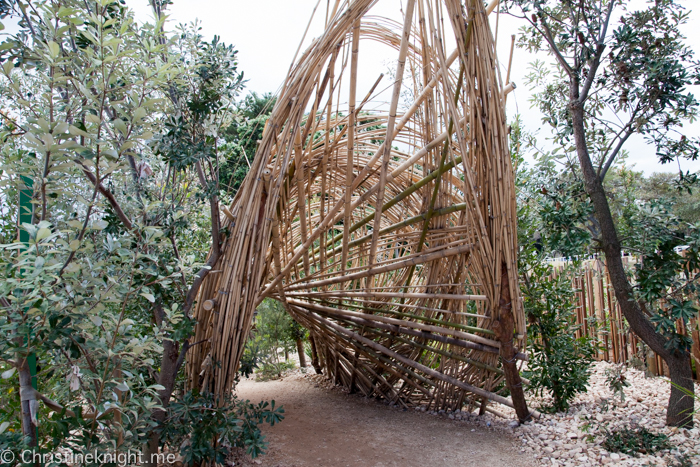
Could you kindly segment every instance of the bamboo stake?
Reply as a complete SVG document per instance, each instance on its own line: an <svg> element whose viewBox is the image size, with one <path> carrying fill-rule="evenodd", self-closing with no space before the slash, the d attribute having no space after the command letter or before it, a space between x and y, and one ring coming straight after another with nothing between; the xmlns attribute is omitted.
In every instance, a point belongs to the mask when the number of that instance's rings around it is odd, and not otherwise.
<svg viewBox="0 0 700 467"><path fill-rule="evenodd" d="M399 98L401 91L411 29L415 0L408 0L406 8L405 19L395 80L386 132L387 138L384 142L384 148L377 197L375 205L375 214L372 238L370 246L369 263L370 267L375 264L378 240L381 227L381 217L384 201L386 181L388 171L391 149L393 141L394 127Z"/></svg>
<svg viewBox="0 0 700 467"><path fill-rule="evenodd" d="M347 265L349 231L352 211L348 209L351 204L352 196L353 173L354 145L356 112L355 105L357 80L358 58L360 31L360 20L358 19L353 26L352 39L352 49L349 106L349 116L347 141L346 170L345 214L344 227L344 232L341 263L341 269L345 269Z"/></svg>

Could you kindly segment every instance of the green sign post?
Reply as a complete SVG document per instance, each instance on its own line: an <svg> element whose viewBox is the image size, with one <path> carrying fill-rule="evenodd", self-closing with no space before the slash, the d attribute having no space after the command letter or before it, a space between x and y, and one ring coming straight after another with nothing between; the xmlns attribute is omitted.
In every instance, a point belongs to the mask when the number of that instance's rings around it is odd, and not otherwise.
<svg viewBox="0 0 700 467"><path fill-rule="evenodd" d="M29 243L29 233L20 227L24 223L32 224L33 219L33 206L32 202L33 190L33 180L26 176L21 177L25 185L20 189L19 196L19 241L25 243ZM32 352L28 355L27 360L31 378L31 384L34 389L38 391L37 378L37 361L36 354ZM36 437L38 442L38 426L36 429ZM31 336L26 337L29 340Z"/></svg>

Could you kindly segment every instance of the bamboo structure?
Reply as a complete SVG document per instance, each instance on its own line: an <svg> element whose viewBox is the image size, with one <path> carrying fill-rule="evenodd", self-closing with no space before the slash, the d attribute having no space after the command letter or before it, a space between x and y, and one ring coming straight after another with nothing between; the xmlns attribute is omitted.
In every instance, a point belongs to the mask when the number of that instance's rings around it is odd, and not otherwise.
<svg viewBox="0 0 700 467"><path fill-rule="evenodd" d="M219 394L231 390L255 309L266 296L281 302L294 319L311 332L315 358L329 377L352 390L402 405L427 404L437 409L486 407L486 400L514 407L520 420L528 417L518 367L525 359L525 322L518 288L515 188L507 137L503 90L486 10L480 0L406 1L402 24L369 15L377 0L330 1L326 29L290 69L259 145L252 167L223 220L229 232L221 247L221 258L201 289L196 310L196 345L188 356L188 385ZM362 52L378 43L399 55L391 83L381 75L371 87L361 83ZM381 102L384 89L389 97Z"/></svg>

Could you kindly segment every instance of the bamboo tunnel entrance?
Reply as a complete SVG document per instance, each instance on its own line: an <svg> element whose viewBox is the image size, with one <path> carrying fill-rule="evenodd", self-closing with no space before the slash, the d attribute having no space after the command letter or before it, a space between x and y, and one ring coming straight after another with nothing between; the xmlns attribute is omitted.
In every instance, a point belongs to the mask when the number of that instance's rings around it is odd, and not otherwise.
<svg viewBox="0 0 700 467"><path fill-rule="evenodd" d="M310 331L324 373L353 391L407 405L427 404L436 409L476 408L492 401L515 408L520 420L528 417L517 367L525 360L525 322L518 288L515 192L505 117L505 98L487 14L480 0L406 1L401 24L370 14L377 0L337 1L329 5L326 30L292 67L269 120L250 171L223 220L228 233L222 245L221 259L202 287L194 317L198 323L187 365L189 386L221 394L231 390L255 308L265 296L281 301L293 318ZM362 53L379 46L396 54L390 78L381 76L368 84L362 80Z"/></svg>

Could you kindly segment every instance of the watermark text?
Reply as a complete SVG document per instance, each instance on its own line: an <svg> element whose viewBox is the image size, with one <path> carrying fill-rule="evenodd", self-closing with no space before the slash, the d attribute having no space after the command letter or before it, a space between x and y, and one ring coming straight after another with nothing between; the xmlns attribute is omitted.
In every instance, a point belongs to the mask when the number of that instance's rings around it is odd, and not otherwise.
<svg viewBox="0 0 700 467"><path fill-rule="evenodd" d="M146 461L144 453L140 451L101 452L97 450L85 452L62 451L46 452L40 452L30 449L23 450L18 454L11 450L6 449L0 451L0 465L13 463L17 460L23 463L38 463L44 465L51 463L66 464L115 464L121 467L143 465ZM172 464L177 458L176 454L172 453L155 453L151 455L151 462L159 464Z"/></svg>

